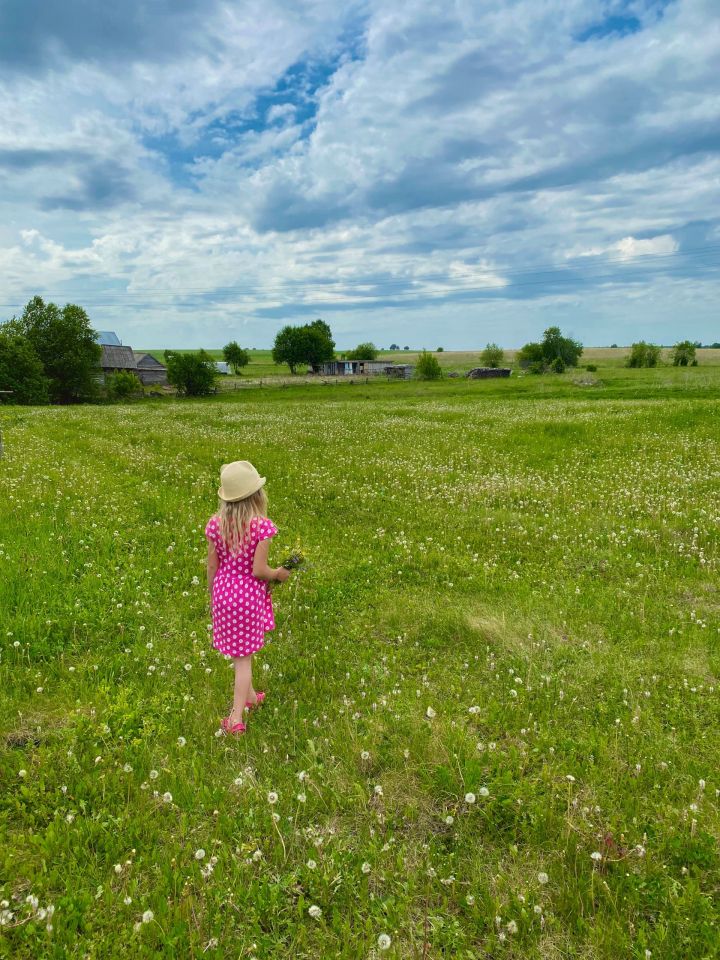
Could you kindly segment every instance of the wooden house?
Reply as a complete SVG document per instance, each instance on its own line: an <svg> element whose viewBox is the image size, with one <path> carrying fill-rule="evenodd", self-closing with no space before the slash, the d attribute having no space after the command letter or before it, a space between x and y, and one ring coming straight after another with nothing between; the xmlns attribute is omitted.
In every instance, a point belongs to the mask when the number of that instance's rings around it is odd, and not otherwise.
<svg viewBox="0 0 720 960"><path fill-rule="evenodd" d="M144 385L163 385L167 383L167 369L162 363L148 353L135 353L131 347L122 344L116 333L109 331L98 331L97 338L102 350L99 367L101 371L99 377L101 383L105 382L107 376L123 371L128 371L135 374Z"/></svg>
<svg viewBox="0 0 720 960"><path fill-rule="evenodd" d="M137 365L132 348L127 346L101 345L102 353L100 361L100 366L102 371L101 382L104 382L107 376L122 371L136 372Z"/></svg>

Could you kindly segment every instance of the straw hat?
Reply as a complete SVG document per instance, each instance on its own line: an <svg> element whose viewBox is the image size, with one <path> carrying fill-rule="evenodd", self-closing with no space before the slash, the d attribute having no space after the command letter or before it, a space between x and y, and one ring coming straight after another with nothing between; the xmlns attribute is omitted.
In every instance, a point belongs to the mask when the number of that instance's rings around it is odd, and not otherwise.
<svg viewBox="0 0 720 960"><path fill-rule="evenodd" d="M262 488L266 481L266 477L261 477L255 467L248 461L236 461L229 464L224 464L221 469L221 485L218 491L218 497L227 502L233 502L241 500L253 494Z"/></svg>

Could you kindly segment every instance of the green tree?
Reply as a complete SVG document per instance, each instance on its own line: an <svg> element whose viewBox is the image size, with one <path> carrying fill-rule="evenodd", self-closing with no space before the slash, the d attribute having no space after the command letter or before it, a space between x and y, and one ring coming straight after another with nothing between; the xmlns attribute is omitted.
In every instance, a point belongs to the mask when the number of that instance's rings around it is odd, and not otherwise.
<svg viewBox="0 0 720 960"><path fill-rule="evenodd" d="M559 327L553 326L545 330L542 343L543 359L549 366L557 359L561 360L565 367L573 367L577 365L579 359L583 352L583 346L580 342L568 337L563 336Z"/></svg>
<svg viewBox="0 0 720 960"><path fill-rule="evenodd" d="M626 366L630 368L656 367L659 361L661 350L659 346L644 341L640 341L632 344L631 351L626 360Z"/></svg>
<svg viewBox="0 0 720 960"><path fill-rule="evenodd" d="M491 368L498 368L503 364L505 356L502 348L495 343L488 343L482 352L480 358L483 366Z"/></svg>
<svg viewBox="0 0 720 960"><path fill-rule="evenodd" d="M280 330L275 339L272 354L275 363L286 363L293 375L301 364L307 364L315 371L319 370L321 364L333 360L335 343L332 338L329 326L322 319L302 326L293 326L287 325Z"/></svg>
<svg viewBox="0 0 720 960"><path fill-rule="evenodd" d="M686 340L675 344L671 352L671 361L674 366L692 366L697 365L696 352L696 347L693 342Z"/></svg>
<svg viewBox="0 0 720 960"><path fill-rule="evenodd" d="M54 303L46 303L37 295L26 306L20 318L14 318L5 325L8 330L26 339L42 363L45 375L49 381L49 395L53 402L66 403L92 399L98 395L98 367L102 352L87 314L83 308L75 304L67 304L61 309Z"/></svg>
<svg viewBox="0 0 720 960"><path fill-rule="evenodd" d="M49 381L45 375L42 363L32 346L26 338L0 327L0 391L11 391L10 395L0 392L0 403L4 402L14 404L46 404L49 399Z"/></svg>
<svg viewBox="0 0 720 960"><path fill-rule="evenodd" d="M248 365L250 361L249 352L238 345L237 341L230 341L223 349L223 357L236 375L240 374L243 367Z"/></svg>
<svg viewBox="0 0 720 960"><path fill-rule="evenodd" d="M174 385L179 396L206 396L213 392L218 375L214 360L204 349L196 352L180 353L172 351L165 351L164 355L167 368L168 383Z"/></svg>
<svg viewBox="0 0 720 960"><path fill-rule="evenodd" d="M347 359L354 360L363 360L372 361L377 359L378 353L377 347L371 342L366 342L358 345L355 349L348 352L347 355Z"/></svg>
<svg viewBox="0 0 720 960"><path fill-rule="evenodd" d="M418 357L415 372L416 379L427 380L436 380L442 378L442 370L436 357L431 353L424 349Z"/></svg>
<svg viewBox="0 0 720 960"><path fill-rule="evenodd" d="M517 358L521 366L535 373L541 373L551 369L557 372L566 368L576 366L583 351L583 346L579 341L563 336L559 327L553 326L545 330L543 339L540 343L532 342L524 345L518 352Z"/></svg>
<svg viewBox="0 0 720 960"><path fill-rule="evenodd" d="M298 366L305 361L305 343L301 328L287 325L280 330L276 336L272 351L272 357L275 364L288 364L291 374L295 374Z"/></svg>

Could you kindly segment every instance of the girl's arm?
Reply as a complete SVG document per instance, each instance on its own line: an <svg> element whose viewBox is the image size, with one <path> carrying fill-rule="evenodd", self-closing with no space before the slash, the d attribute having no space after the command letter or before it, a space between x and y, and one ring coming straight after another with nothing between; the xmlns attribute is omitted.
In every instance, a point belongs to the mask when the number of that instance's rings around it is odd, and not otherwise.
<svg viewBox="0 0 720 960"><path fill-rule="evenodd" d="M285 582L290 576L290 571L282 567L272 568L268 565L269 539L266 539L259 542L256 548L253 560L253 575L260 580Z"/></svg>
<svg viewBox="0 0 720 960"><path fill-rule="evenodd" d="M214 545L210 542L208 542L207 569L207 579L208 589L212 594L213 581L219 565L219 560Z"/></svg>

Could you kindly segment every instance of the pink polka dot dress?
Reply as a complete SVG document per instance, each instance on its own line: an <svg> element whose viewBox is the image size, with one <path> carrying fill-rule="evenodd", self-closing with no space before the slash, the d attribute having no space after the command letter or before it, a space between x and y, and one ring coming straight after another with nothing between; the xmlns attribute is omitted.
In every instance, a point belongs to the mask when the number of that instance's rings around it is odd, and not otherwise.
<svg viewBox="0 0 720 960"><path fill-rule="evenodd" d="M256 652L264 646L266 632L273 630L275 626L271 597L267 583L255 577L252 572L254 555L258 543L276 535L278 528L267 518L254 518L250 523L247 539L238 553L231 554L221 535L218 516L214 516L208 521L205 531L206 537L215 547L219 562L212 589L213 646L223 654L234 657L246 656Z"/></svg>

